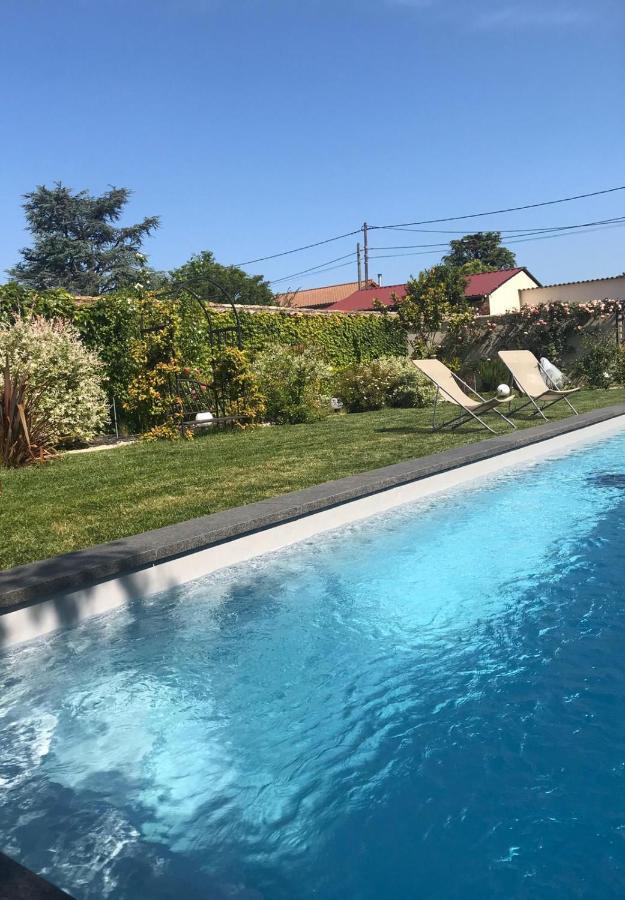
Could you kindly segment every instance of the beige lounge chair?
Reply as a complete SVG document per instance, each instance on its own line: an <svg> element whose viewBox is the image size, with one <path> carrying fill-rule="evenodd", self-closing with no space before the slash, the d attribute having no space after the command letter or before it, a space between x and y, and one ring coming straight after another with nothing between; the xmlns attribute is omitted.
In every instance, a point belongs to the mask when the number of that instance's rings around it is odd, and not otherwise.
<svg viewBox="0 0 625 900"><path fill-rule="evenodd" d="M553 387L533 353L527 350L502 350L497 354L509 370L519 391L529 399L513 411L516 413L531 404L535 407L534 415L539 414L547 421L544 410L563 399L576 415L579 414L568 398L572 393L578 392L579 388L560 390Z"/></svg>
<svg viewBox="0 0 625 900"><path fill-rule="evenodd" d="M447 426L452 430L471 418L475 419L484 427L494 434L498 433L486 423L480 416L492 410L513 428L517 427L497 407L512 400L512 395L504 399L497 397L487 400L480 395L464 382L439 360L435 359L413 360L414 365L436 386L437 390L434 403L432 425L433 431ZM440 394L447 401L461 407L463 411L450 421L436 425L436 415ZM479 399L474 399L465 392L464 387Z"/></svg>

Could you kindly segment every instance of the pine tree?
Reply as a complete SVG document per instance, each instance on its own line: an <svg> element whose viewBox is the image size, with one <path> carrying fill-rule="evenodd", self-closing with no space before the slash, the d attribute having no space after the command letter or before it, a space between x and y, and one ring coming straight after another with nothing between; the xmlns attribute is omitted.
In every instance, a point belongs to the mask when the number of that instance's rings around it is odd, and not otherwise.
<svg viewBox="0 0 625 900"><path fill-rule="evenodd" d="M145 261L140 252L143 240L159 226L159 218L155 216L146 218L138 224L122 227L116 226L131 195L130 189L113 187L99 196L92 196L86 191L74 192L58 181L52 188L41 185L24 196L24 209L29 229L34 239L32 247L21 249L22 260L9 271L9 275L21 284L39 290L55 288L63 288L75 294L98 295L126 287L136 281L140 270L145 270Z"/></svg>

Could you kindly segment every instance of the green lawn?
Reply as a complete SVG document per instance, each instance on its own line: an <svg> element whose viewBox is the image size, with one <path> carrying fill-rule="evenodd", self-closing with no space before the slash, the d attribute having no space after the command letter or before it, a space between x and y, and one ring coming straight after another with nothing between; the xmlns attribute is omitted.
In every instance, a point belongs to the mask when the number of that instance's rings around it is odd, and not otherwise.
<svg viewBox="0 0 625 900"><path fill-rule="evenodd" d="M142 444L88 454L66 455L46 465L19 470L0 470L0 567L4 568L66 552L359 472L490 437L485 431L470 425L452 433L430 431L431 409L421 410L386 410L364 414L338 415L313 425L271 427L239 432L218 432L201 436L190 442ZM580 411L625 401L625 390L581 392L575 400ZM568 414L564 403L549 410L552 418ZM517 420L520 426L535 425L537 420Z"/></svg>

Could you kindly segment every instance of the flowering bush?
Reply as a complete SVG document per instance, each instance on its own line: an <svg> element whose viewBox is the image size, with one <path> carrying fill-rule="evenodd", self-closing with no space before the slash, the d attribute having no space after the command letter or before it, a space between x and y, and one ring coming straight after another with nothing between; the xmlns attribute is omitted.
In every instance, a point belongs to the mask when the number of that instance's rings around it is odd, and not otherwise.
<svg viewBox="0 0 625 900"><path fill-rule="evenodd" d="M575 369L575 376L591 387L607 387L614 383L625 384L625 347L618 345L614 339L603 336L594 335L586 338L582 346L582 354L578 360Z"/></svg>
<svg viewBox="0 0 625 900"><path fill-rule="evenodd" d="M108 419L108 405L106 395L102 387L102 364L97 355L84 346L75 327L62 320L47 320L41 317L27 319L17 318L12 326L0 330L0 360L8 358L10 367L28 380L28 384L38 395L37 408L48 422L47 435L53 445L88 440L99 431Z"/></svg>
<svg viewBox="0 0 625 900"><path fill-rule="evenodd" d="M340 374L337 384L337 392L348 410L353 412L379 409L387 406L394 407L422 407L432 400L435 388L415 367L409 360L403 357L382 357L367 363L361 363L345 370Z"/></svg>
<svg viewBox="0 0 625 900"><path fill-rule="evenodd" d="M577 335L611 317L619 307L620 301L607 299L579 304L560 301L534 307L522 307L519 313L503 317L503 328L499 336L499 343L508 349L517 347L529 349L538 356L545 355L561 364L571 349L571 340Z"/></svg>
<svg viewBox="0 0 625 900"><path fill-rule="evenodd" d="M257 354L253 366L260 389L266 400L266 414L270 421L277 423L302 423L316 421L330 412L330 392L331 368L322 358L317 350L300 347L292 348L276 345Z"/></svg>

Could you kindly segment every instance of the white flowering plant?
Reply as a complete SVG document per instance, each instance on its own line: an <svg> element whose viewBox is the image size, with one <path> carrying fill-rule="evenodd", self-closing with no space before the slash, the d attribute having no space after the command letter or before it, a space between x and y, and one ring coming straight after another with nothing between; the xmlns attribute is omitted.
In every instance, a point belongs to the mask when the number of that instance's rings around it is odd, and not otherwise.
<svg viewBox="0 0 625 900"><path fill-rule="evenodd" d="M108 403L103 384L103 365L96 353L84 346L75 327L62 319L17 318L11 326L0 329L0 361L8 361L13 372L25 377L38 395L38 408L47 418L50 440L55 446L87 441L102 429L109 417Z"/></svg>

